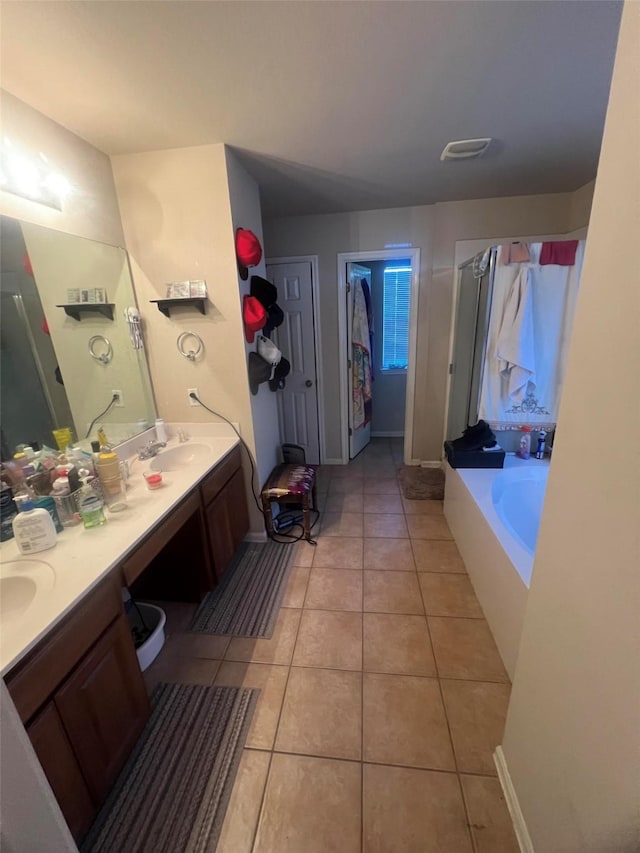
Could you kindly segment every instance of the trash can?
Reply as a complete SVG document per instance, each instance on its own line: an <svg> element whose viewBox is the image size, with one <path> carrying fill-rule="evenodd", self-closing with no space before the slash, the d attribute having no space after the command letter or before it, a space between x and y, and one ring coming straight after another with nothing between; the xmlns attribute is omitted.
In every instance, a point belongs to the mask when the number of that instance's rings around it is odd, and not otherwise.
<svg viewBox="0 0 640 853"><path fill-rule="evenodd" d="M165 642L165 636L164 629L166 621L166 614L161 608L149 603L132 601L128 602L127 614L140 667L143 672L147 669L159 654Z"/></svg>

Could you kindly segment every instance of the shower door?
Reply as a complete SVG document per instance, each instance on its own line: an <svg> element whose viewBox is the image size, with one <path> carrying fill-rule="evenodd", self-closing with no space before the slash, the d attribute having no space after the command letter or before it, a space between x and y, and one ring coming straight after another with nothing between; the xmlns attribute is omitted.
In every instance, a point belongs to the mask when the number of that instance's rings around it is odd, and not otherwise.
<svg viewBox="0 0 640 853"><path fill-rule="evenodd" d="M450 440L460 436L467 425L475 423L478 418L478 405L487 335L496 252L492 248L487 269L481 277L475 277L473 259L460 266L454 337L453 359L449 367L451 378L446 439Z"/></svg>

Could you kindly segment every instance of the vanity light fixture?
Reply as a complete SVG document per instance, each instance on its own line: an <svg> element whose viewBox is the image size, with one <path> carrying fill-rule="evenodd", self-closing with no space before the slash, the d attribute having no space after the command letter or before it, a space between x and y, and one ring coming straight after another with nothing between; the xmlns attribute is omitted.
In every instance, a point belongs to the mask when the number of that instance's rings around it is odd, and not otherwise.
<svg viewBox="0 0 640 853"><path fill-rule="evenodd" d="M64 175L50 168L44 155L40 154L39 159L34 159L18 149L9 139L4 137L0 149L0 189L26 199L57 209L62 211L62 201L71 189L71 185Z"/></svg>

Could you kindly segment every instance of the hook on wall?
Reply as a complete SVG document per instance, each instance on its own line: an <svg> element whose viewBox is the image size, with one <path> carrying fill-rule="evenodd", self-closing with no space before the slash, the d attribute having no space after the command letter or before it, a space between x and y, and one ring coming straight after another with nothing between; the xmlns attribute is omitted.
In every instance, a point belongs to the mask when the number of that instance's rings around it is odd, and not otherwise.
<svg viewBox="0 0 640 853"><path fill-rule="evenodd" d="M101 335L95 335L89 339L88 346L91 357L105 365L109 363L113 356L113 350L110 341L105 337ZM102 345L102 351L98 352L96 347L97 343Z"/></svg>
<svg viewBox="0 0 640 853"><path fill-rule="evenodd" d="M179 353L189 360L194 362L203 350L204 346L202 339L194 332L187 331L180 334L177 339L177 346ZM188 338L193 338L197 343L197 349L191 349L187 350L185 347L185 343Z"/></svg>

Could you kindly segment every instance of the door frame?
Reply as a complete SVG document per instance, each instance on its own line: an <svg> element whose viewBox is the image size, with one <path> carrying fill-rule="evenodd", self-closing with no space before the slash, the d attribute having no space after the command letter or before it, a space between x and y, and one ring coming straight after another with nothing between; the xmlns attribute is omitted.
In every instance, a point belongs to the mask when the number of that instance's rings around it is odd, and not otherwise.
<svg viewBox="0 0 640 853"><path fill-rule="evenodd" d="M411 455L413 440L413 424L415 400L415 384L418 316L418 296L420 265L420 248L403 248L341 253L337 254L339 363L340 390L341 462L346 465L349 461L347 355L345 343L347 339L346 282L346 263L351 262L362 263L366 266L366 261L411 259L412 274L411 280L407 380L406 385L404 445L404 464L416 464Z"/></svg>
<svg viewBox="0 0 640 853"><path fill-rule="evenodd" d="M319 302L319 264L318 255L297 255L295 256L269 258L265 259L265 266L292 263L310 263L311 267L314 340L314 351L316 375L315 391L317 400L319 446L320 464L326 464L325 420L324 415L324 386L322 360L321 332Z"/></svg>

